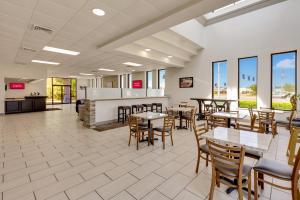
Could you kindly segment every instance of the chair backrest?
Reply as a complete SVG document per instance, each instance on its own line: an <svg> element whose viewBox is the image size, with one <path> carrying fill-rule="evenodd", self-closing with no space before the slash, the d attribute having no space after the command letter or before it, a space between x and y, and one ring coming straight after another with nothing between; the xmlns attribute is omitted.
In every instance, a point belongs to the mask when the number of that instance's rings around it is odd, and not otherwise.
<svg viewBox="0 0 300 200"><path fill-rule="evenodd" d="M228 127L228 122L226 118L216 117L215 117L211 115L209 119L212 125L212 127Z"/></svg>
<svg viewBox="0 0 300 200"><path fill-rule="evenodd" d="M292 105L292 109L294 112L297 108L297 97L295 94L290 97L290 102Z"/></svg>
<svg viewBox="0 0 300 200"><path fill-rule="evenodd" d="M210 140L207 141L212 162L212 167L223 175L227 177L234 178L238 178L238 179L242 178L243 166L245 153L245 149L242 147L236 147L225 145L218 144Z"/></svg>
<svg viewBox="0 0 300 200"><path fill-rule="evenodd" d="M171 132L174 124L174 116L169 116L168 114L168 116L164 118L163 130L165 130L169 129Z"/></svg>
<svg viewBox="0 0 300 200"><path fill-rule="evenodd" d="M208 132L208 127L206 123L204 123L196 125L194 121L193 128L194 132L198 147L199 149L200 147L200 141L203 140L205 139L201 137L201 136L207 132Z"/></svg>
<svg viewBox="0 0 300 200"><path fill-rule="evenodd" d="M272 112L258 111L258 117L260 122L266 120L272 121L274 120L274 116L275 114L276 113Z"/></svg>
<svg viewBox="0 0 300 200"><path fill-rule="evenodd" d="M292 110L289 118L289 128L291 128L292 122L295 117L296 113L296 111L294 110Z"/></svg>
<svg viewBox="0 0 300 200"><path fill-rule="evenodd" d="M138 127L139 120L138 118L130 115L128 117L128 122L130 131L138 132L139 130L139 125Z"/></svg>

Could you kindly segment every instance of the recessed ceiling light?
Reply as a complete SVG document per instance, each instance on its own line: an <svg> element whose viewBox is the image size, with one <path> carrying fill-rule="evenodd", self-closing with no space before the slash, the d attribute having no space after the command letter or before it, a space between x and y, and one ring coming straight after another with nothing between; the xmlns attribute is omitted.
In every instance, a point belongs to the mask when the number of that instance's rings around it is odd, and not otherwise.
<svg viewBox="0 0 300 200"><path fill-rule="evenodd" d="M54 65L58 65L61 63L55 62L46 61L38 60L32 60L33 63L38 63L45 64Z"/></svg>
<svg viewBox="0 0 300 200"><path fill-rule="evenodd" d="M132 70L133 72L137 70Z"/></svg>
<svg viewBox="0 0 300 200"><path fill-rule="evenodd" d="M168 58L172 58L174 56L169 55Z"/></svg>
<svg viewBox="0 0 300 200"><path fill-rule="evenodd" d="M145 49L145 51L150 52L152 50L150 49Z"/></svg>
<svg viewBox="0 0 300 200"><path fill-rule="evenodd" d="M135 67L142 66L142 64L141 64L130 62L126 62L122 64L126 65L135 66L137 66Z"/></svg>
<svg viewBox="0 0 300 200"><path fill-rule="evenodd" d="M89 76L93 76L95 74L83 73L79 73L80 75Z"/></svg>
<svg viewBox="0 0 300 200"><path fill-rule="evenodd" d="M107 71L112 72L116 70L109 69L101 68L97 70L103 71Z"/></svg>
<svg viewBox="0 0 300 200"><path fill-rule="evenodd" d="M45 46L43 49L43 50L52 52L64 54L72 55L76 56L74 55L79 55L80 53L81 52L77 52L63 49L53 47Z"/></svg>
<svg viewBox="0 0 300 200"><path fill-rule="evenodd" d="M96 8L97 9L93 9L92 11L95 15L100 16L104 16L105 15L105 11L104 11L100 9Z"/></svg>

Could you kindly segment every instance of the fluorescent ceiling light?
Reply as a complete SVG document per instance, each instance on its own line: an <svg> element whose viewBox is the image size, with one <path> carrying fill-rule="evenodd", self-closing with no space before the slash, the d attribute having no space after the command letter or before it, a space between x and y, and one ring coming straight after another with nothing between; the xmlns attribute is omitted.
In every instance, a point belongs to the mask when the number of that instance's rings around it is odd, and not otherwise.
<svg viewBox="0 0 300 200"><path fill-rule="evenodd" d="M132 70L133 72L137 70Z"/></svg>
<svg viewBox="0 0 300 200"><path fill-rule="evenodd" d="M38 63L45 64L54 65L58 65L61 63L55 62L46 61L38 60L32 60L33 63Z"/></svg>
<svg viewBox="0 0 300 200"><path fill-rule="evenodd" d="M142 66L142 64L141 64L130 62L126 62L122 64L126 65L135 66L137 66L135 67Z"/></svg>
<svg viewBox="0 0 300 200"><path fill-rule="evenodd" d="M152 50L150 49L145 49L145 51L150 52Z"/></svg>
<svg viewBox="0 0 300 200"><path fill-rule="evenodd" d="M107 71L112 72L116 70L108 69L101 68L97 70L103 71Z"/></svg>
<svg viewBox="0 0 300 200"><path fill-rule="evenodd" d="M45 46L43 49L43 50L52 52L64 54L72 55L76 56L74 55L79 55L80 53L81 52L77 52L63 49L53 47Z"/></svg>
<svg viewBox="0 0 300 200"><path fill-rule="evenodd" d="M97 9L93 9L92 11L95 15L100 16L104 16L105 15L105 11L104 11L100 9L96 8Z"/></svg>
<svg viewBox="0 0 300 200"><path fill-rule="evenodd" d="M169 55L168 58L172 58L174 56Z"/></svg>
<svg viewBox="0 0 300 200"><path fill-rule="evenodd" d="M93 76L95 74L83 73L79 73L80 75L89 76Z"/></svg>

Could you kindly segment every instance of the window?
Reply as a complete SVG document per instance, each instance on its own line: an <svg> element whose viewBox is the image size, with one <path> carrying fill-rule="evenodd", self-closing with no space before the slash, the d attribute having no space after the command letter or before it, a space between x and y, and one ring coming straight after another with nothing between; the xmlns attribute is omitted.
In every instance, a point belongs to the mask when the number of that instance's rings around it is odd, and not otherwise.
<svg viewBox="0 0 300 200"><path fill-rule="evenodd" d="M161 89L165 89L165 69L160 69L162 70L158 70L158 78L159 76L158 81L158 88Z"/></svg>
<svg viewBox="0 0 300 200"><path fill-rule="evenodd" d="M224 61L213 62L212 79L213 87L212 92L213 98L227 99L227 62L226 60Z"/></svg>
<svg viewBox="0 0 300 200"><path fill-rule="evenodd" d="M277 53L271 55L271 62L272 64L271 69L271 73L272 87L271 85L272 93L271 102L272 108L276 109L285 110L289 110L293 107L290 102L290 97L296 93L296 69L297 51L289 51L291 52Z"/></svg>
<svg viewBox="0 0 300 200"><path fill-rule="evenodd" d="M128 88L132 88L132 74L128 74Z"/></svg>
<svg viewBox="0 0 300 200"><path fill-rule="evenodd" d="M152 76L152 71L147 71L146 74L146 80L147 88L152 88L152 79L153 81Z"/></svg>
<svg viewBox="0 0 300 200"><path fill-rule="evenodd" d="M59 78L48 78L47 81L47 103L54 104L66 104L75 103L77 98L77 79Z"/></svg>
<svg viewBox="0 0 300 200"><path fill-rule="evenodd" d="M241 58L238 60L239 82L238 86L239 96L239 107L244 108L252 108L257 107L257 61L258 61L257 57L249 57L247 58Z"/></svg>

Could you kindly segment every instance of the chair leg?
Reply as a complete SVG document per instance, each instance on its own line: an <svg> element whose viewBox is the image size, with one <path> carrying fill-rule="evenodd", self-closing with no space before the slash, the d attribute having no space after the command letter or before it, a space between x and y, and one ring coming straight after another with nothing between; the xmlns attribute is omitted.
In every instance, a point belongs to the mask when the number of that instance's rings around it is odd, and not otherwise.
<svg viewBox="0 0 300 200"><path fill-rule="evenodd" d="M173 134L171 130L170 132L170 136L172 147L173 145Z"/></svg>
<svg viewBox="0 0 300 200"><path fill-rule="evenodd" d="M130 131L129 138L128 146L130 146L131 140L131 133Z"/></svg>
<svg viewBox="0 0 300 200"><path fill-rule="evenodd" d="M198 148L198 155L196 167L196 173L198 173L200 161L200 151Z"/></svg>
<svg viewBox="0 0 300 200"><path fill-rule="evenodd" d="M209 158L209 154L207 152L206 157L206 167L208 167Z"/></svg>
<svg viewBox="0 0 300 200"><path fill-rule="evenodd" d="M251 171L248 176L248 200L251 200L251 192L252 194L251 187Z"/></svg>
<svg viewBox="0 0 300 200"><path fill-rule="evenodd" d="M260 173L258 173L258 178L264 180L264 174ZM264 188L264 182L263 181L259 181L261 189L263 190Z"/></svg>
<svg viewBox="0 0 300 200"><path fill-rule="evenodd" d="M162 139L163 145L163 149L165 149L165 134L166 133L162 132Z"/></svg>
<svg viewBox="0 0 300 200"><path fill-rule="evenodd" d="M243 196L242 185L242 181L240 180L238 180L239 184L238 182L238 198L239 200L243 200Z"/></svg>
<svg viewBox="0 0 300 200"><path fill-rule="evenodd" d="M140 133L139 132L135 135L137 135L137 139L136 137L137 143L136 142L137 145L137 150L139 150L139 145Z"/></svg>
<svg viewBox="0 0 300 200"><path fill-rule="evenodd" d="M216 176L216 184L219 189L220 187L220 175L217 171Z"/></svg>
<svg viewBox="0 0 300 200"><path fill-rule="evenodd" d="M254 169L254 200L257 200L258 198L258 174Z"/></svg>
<svg viewBox="0 0 300 200"><path fill-rule="evenodd" d="M214 189L216 180L216 173L214 168L212 169L212 173L211 186L209 196L209 200L213 200Z"/></svg>
<svg viewBox="0 0 300 200"><path fill-rule="evenodd" d="M150 137L151 139L150 133L151 135L150 130L148 130L148 146L150 146Z"/></svg>

